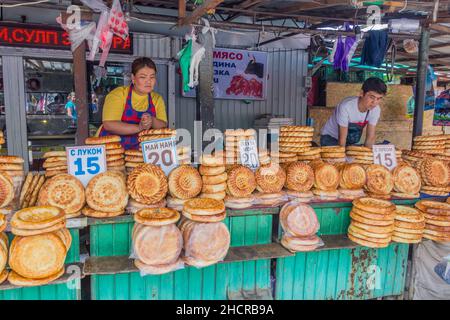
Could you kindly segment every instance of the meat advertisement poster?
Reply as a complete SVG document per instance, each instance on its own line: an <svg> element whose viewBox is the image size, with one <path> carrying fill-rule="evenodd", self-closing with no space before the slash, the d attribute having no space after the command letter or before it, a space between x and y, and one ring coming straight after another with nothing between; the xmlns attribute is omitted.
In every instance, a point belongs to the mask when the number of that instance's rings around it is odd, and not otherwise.
<svg viewBox="0 0 450 320"><path fill-rule="evenodd" d="M267 52L216 48L213 53L214 75L213 74L214 84L214 97L222 99L259 100L263 100L266 98L267 82ZM186 97L196 97L195 88L182 94Z"/></svg>

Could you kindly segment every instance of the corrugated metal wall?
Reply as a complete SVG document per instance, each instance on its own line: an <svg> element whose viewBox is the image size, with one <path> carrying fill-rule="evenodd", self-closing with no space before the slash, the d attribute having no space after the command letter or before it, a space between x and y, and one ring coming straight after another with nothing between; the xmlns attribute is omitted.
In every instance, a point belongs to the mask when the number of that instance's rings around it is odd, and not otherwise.
<svg viewBox="0 0 450 320"><path fill-rule="evenodd" d="M304 124L306 120L306 92L304 88L304 83L307 70L307 52L303 50L290 50L268 49L268 71L269 77L267 95L267 99L263 101L252 101L248 104L239 100L225 100L219 99L215 100L215 116L216 128L223 130L227 128L247 128L252 127L254 119L261 114L269 113L294 118L296 124ZM145 55L153 58L168 59L174 57L181 47L181 40L158 35L142 34L135 34L133 43L135 56ZM181 96L181 76L176 73L175 102L175 109L176 115L175 120L177 128L185 128L192 132L196 115L196 102L194 98L186 98ZM160 78L158 71L159 88L165 92L160 91L167 103L166 94L167 86L160 83L169 80L165 76Z"/></svg>
<svg viewBox="0 0 450 320"><path fill-rule="evenodd" d="M239 100L225 100L219 99L215 100L215 116L216 128L223 130L227 128L247 128L252 127L254 119L261 114L269 113L294 118L296 124L304 124L306 120L306 92L304 88L304 83L307 70L307 53L303 50L292 50L288 51L270 50L268 55L269 73L269 77L267 95L267 99L263 101L252 101L248 104ZM195 99L182 97L180 86L181 79L177 75L176 92L176 126L192 130L195 118Z"/></svg>

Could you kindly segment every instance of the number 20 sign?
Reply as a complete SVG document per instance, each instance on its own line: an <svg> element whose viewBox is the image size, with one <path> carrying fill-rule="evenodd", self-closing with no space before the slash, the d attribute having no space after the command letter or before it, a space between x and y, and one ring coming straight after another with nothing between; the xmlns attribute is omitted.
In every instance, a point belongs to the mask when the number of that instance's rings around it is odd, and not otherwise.
<svg viewBox="0 0 450 320"><path fill-rule="evenodd" d="M379 164L384 166L388 169L390 170L394 169L397 165L397 161L396 157L395 146L393 145L373 145L372 149L373 149L374 164Z"/></svg>
<svg viewBox="0 0 450 320"><path fill-rule="evenodd" d="M164 138L166 139L161 139L143 142L142 145L142 151L145 163L149 163L160 166L163 171L167 175L175 168L178 166L176 147L176 143L175 139L169 138Z"/></svg>
<svg viewBox="0 0 450 320"><path fill-rule="evenodd" d="M106 151L104 145L91 145L89 146L82 146L66 147L68 169L68 173L79 179L82 184L86 187L89 181L96 175L105 172L107 168L106 159Z"/></svg>

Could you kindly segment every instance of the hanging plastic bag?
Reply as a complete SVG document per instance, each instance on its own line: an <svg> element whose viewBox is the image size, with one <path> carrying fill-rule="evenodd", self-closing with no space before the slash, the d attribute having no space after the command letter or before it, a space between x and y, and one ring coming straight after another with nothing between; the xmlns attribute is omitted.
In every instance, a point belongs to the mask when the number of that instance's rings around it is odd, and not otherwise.
<svg viewBox="0 0 450 320"><path fill-rule="evenodd" d="M450 255L443 258L445 259L439 263L440 264L436 265L434 269L437 274L447 283L450 284Z"/></svg>

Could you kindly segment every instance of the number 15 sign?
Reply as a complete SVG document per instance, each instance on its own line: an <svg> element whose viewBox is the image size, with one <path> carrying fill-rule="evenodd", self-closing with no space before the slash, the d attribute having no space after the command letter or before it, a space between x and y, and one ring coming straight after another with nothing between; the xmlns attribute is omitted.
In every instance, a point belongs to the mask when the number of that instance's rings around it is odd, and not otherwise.
<svg viewBox="0 0 450 320"><path fill-rule="evenodd" d="M373 151L374 163L376 164L380 164L384 166L388 169L390 170L394 169L397 165L396 154L394 145L373 145L372 147Z"/></svg>
<svg viewBox="0 0 450 320"><path fill-rule="evenodd" d="M106 151L104 145L91 145L89 146L84 146L66 147L68 169L68 173L79 179L82 184L86 187L89 181L96 175L105 172L107 168L106 159Z"/></svg>

